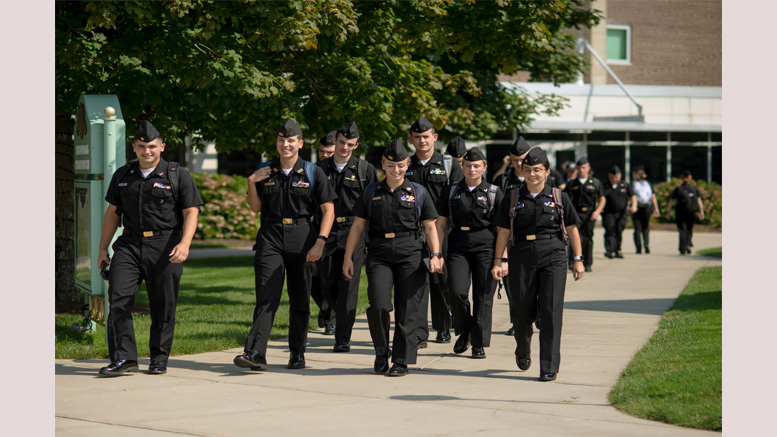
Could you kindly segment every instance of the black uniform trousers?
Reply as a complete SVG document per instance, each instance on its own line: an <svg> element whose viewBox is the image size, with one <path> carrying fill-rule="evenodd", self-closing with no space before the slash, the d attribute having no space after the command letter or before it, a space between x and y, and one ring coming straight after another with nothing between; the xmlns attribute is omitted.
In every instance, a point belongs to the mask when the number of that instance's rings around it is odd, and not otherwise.
<svg viewBox="0 0 777 437"><path fill-rule="evenodd" d="M424 291L428 284L428 272L422 260L424 243L415 236L391 239L370 236L366 266L369 306L366 311L370 332L377 355L386 355L389 351L390 312L395 309L392 360L395 364L416 364L417 354L415 339L417 325L427 325L426 313L421 314L418 310ZM391 300L393 286L394 306Z"/></svg>
<svg viewBox="0 0 777 437"><path fill-rule="evenodd" d="M602 218L604 230L604 237L605 253L611 253L621 251L622 238L622 234L628 222L628 209L624 209L623 211L610 213L606 212L602 212Z"/></svg>
<svg viewBox="0 0 777 437"><path fill-rule="evenodd" d="M427 319L430 302L432 310L431 313L432 324L432 328L437 331L450 330L453 325L451 315L451 307L448 302L447 271L440 273L428 273L429 279L429 293L425 292L419 307L419 318ZM429 336L428 323L419 326L416 335L422 340L428 340ZM447 258L448 238L450 231L446 228L445 236L442 240L441 252L443 259ZM430 255L427 249L426 256Z"/></svg>
<svg viewBox="0 0 777 437"><path fill-rule="evenodd" d="M515 354L520 357L528 356L531 352L531 340L533 333L533 324L537 317L537 300L539 296L540 326L540 373L558 373L560 359L560 344L563 308L567 271L566 253L565 246L558 238L529 241L517 241L509 256L509 280L513 291L516 347Z"/></svg>
<svg viewBox="0 0 777 437"><path fill-rule="evenodd" d="M364 262L365 238L363 234L353 254L354 276L350 281L342 272L345 250L336 250L330 255L321 260L319 266L322 272L323 287L326 295L331 298L335 314L335 342L350 342L352 331L355 321L355 316L358 300L361 270Z"/></svg>
<svg viewBox="0 0 777 437"><path fill-rule="evenodd" d="M287 286L289 301L289 347L292 353L305 353L307 334L310 316L310 290L313 272L313 263L306 262L307 253L315 242L318 229L313 223L291 224L290 225L264 222L257 235L256 253L254 260L256 299L256 304L253 315L253 323L245 343L245 351L250 352L254 350L265 353L274 318L280 303L283 289L284 271L288 273Z"/></svg>
<svg viewBox="0 0 777 437"><path fill-rule="evenodd" d="M311 298L320 309L318 316L319 321L324 323L326 325L335 323L335 313L333 310L334 305L331 304L329 299L324 294L322 290L324 287L324 282L327 276L326 267L321 265L329 257L324 257L318 262L314 263L312 276L313 278L311 288Z"/></svg>
<svg viewBox="0 0 777 437"><path fill-rule="evenodd" d="M580 234L582 250L582 254L584 257L584 266L589 267L593 264L593 241L594 229L596 221L591 219L590 221L591 213L582 213L578 211L580 221L577 226ZM571 260L572 253L570 250L569 255Z"/></svg>
<svg viewBox="0 0 777 437"><path fill-rule="evenodd" d="M632 214L632 220L634 227L634 242L637 252L641 252L642 248L642 241L644 241L645 248L649 248L649 225L652 205L648 205L644 206L638 206L636 213Z"/></svg>
<svg viewBox="0 0 777 437"><path fill-rule="evenodd" d="M685 253L689 251L690 247L692 247L692 236L694 224L695 212L682 212L678 211L676 214L676 223L679 233L679 250L681 253Z"/></svg>
<svg viewBox="0 0 777 437"><path fill-rule="evenodd" d="M169 263L169 254L181 240L180 232L164 236L144 237L123 233L113 245L114 254L110 264L108 297L110 308L107 323L107 336L110 360L114 362L121 360L137 360L137 345L135 339L132 312L135 296L141 282L145 280L149 300L151 324L150 329L150 358L152 362L166 363L170 354L173 341L176 307L183 267L182 263Z"/></svg>
<svg viewBox="0 0 777 437"><path fill-rule="evenodd" d="M491 274L494 252L495 230L490 227L474 231L455 231L467 233L464 241L471 243L460 246L452 244L448 249L447 267L448 273L448 290L453 311L456 333L470 333L470 341L473 346L484 347L490 346L493 300L496 287L496 282ZM472 307L469 300L470 282L472 286Z"/></svg>

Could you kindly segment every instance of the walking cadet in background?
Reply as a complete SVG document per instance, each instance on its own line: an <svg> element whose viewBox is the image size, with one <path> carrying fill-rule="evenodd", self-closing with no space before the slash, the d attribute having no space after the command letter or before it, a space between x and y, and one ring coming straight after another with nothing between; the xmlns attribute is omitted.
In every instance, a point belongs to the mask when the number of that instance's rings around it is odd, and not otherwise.
<svg viewBox="0 0 777 437"><path fill-rule="evenodd" d="M444 267L434 221L437 214L431 198L424 187L405 178L410 156L400 140L392 140L383 155L382 166L387 176L382 182L370 184L351 210L355 218L348 237L342 268L344 275L350 279L357 274L352 258L367 226L369 234L366 270L368 281L369 306L367 310L367 319L376 354L373 371L380 374L388 372L388 376L405 376L408 372L407 365L416 363L417 357L416 328L418 324L427 324L427 314L418 311L428 280L428 272L438 272ZM394 310L393 354L389 344L390 314ZM426 241L431 251L430 258L425 258L424 232ZM395 363L388 369L388 357ZM393 286L394 306L391 301Z"/></svg>
<svg viewBox="0 0 777 437"><path fill-rule="evenodd" d="M602 183L597 179L589 176L590 164L587 158L581 158L576 163L577 178L570 181L564 191L569 195L579 217L580 221L577 226L580 234L584 261L584 268L586 272L592 272L592 262L594 226L606 203L602 190Z"/></svg>
<svg viewBox="0 0 777 437"><path fill-rule="evenodd" d="M452 229L449 235L448 255L445 260L448 273L448 291L454 315L454 325L458 338L452 350L457 354L463 354L472 343L472 358L486 358L484 347L490 346L493 299L497 284L490 272L494 256L496 229L491 223L503 197L501 190L485 181L483 175L487 167L485 155L476 147L472 147L463 158L464 179L445 188L437 204L438 217L436 223L438 235L442 235L448 226ZM470 284L472 288L472 307L469 298ZM507 250L498 255L506 260Z"/></svg>
<svg viewBox="0 0 777 437"><path fill-rule="evenodd" d="M277 130L276 149L280 156L248 177L247 203L255 214L261 214L261 225L256 238L254 264L256 292L256 304L253 315L253 324L248 334L243 353L234 359L235 365L253 370L267 370L266 349L274 318L281 299L284 274L287 273L287 286L289 301L289 332L288 341L290 350L289 369L305 368L305 353L310 310L310 290L314 263L322 256L334 219L334 199L338 198L321 168L298 157L304 142L301 128L294 120L288 119ZM320 230L315 220L317 206L322 212Z"/></svg>
<svg viewBox="0 0 777 437"><path fill-rule="evenodd" d="M637 200L637 211L632 214L632 221L634 225L634 241L637 255L642 253L642 243L644 240L644 248L645 254L650 254L649 243L649 226L651 213L656 218L660 217L659 209L656 198L651 185L646 179L646 174L643 166L636 166L632 173L632 188Z"/></svg>
<svg viewBox="0 0 777 437"><path fill-rule="evenodd" d="M434 145L438 136L432 124L421 115L410 128L409 139L416 151L411 160L405 176L408 180L422 185L428 193L431 203L436 204L444 187L459 180L464 179L460 164L449 155L444 155L434 150ZM441 343L447 343L451 341L450 330L452 326L451 311L450 306L447 301L447 279L446 272L440 271L430 275L429 294L425 293L419 309L423 316L419 315L419 320L426 319L430 302L431 308L432 327L437 331L436 342ZM417 331L417 341L419 349L427 347L427 341L429 336L428 325L420 324ZM442 248L442 256L446 257L447 243L447 234L439 236Z"/></svg>
<svg viewBox="0 0 777 437"><path fill-rule="evenodd" d="M335 151L332 157L323 160L318 164L324 171L337 196L334 201L335 215L335 222L328 238L325 256L317 263L322 280L325 295L329 296L333 303L336 315L334 352L350 352L350 340L355 319L362 265L364 261L365 241L363 233L353 252L352 258L355 274L353 278L347 278L343 275L342 270L346 244L354 216L351 210L359 200L367 185L377 182L377 174L372 164L353 156L353 151L358 147L360 135L356 121L350 121L336 131Z"/></svg>
<svg viewBox="0 0 777 437"><path fill-rule="evenodd" d="M445 154L449 155L456 159L461 166L462 164L463 158L467 151L466 145L464 140L460 135L451 140L448 144L446 148Z"/></svg>
<svg viewBox="0 0 777 437"><path fill-rule="evenodd" d="M609 183L604 187L603 194L606 200L602 215L602 220L605 231L604 236L605 256L609 258L623 258L623 254L621 248L622 238L622 234L628 222L629 213L634 214L637 210L637 201L630 184L622 180L622 174L620 168L615 164L610 170L608 175Z"/></svg>
<svg viewBox="0 0 777 437"><path fill-rule="evenodd" d="M689 182L693 180L690 172L686 170L681 175L682 184L674 189L669 198L667 209L666 218L670 220L670 215L672 207L676 200L677 204L675 214L675 219L679 234L679 249L680 255L690 254L692 245L692 234L695 216L698 216L701 221L705 218L703 205L700 193L697 187Z"/></svg>
<svg viewBox="0 0 777 437"><path fill-rule="evenodd" d="M144 121L136 132L133 143L133 150L138 159L120 168L113 174L105 199L109 204L105 214L99 248L98 266L110 265L108 294L110 310L106 326L110 365L100 369L99 374L114 376L138 370L137 352L132 315L133 301L142 280L146 282L150 311L150 355L149 374L165 374L173 342L176 307L183 268L182 263L187 259L191 242L197 227L199 208L203 201L190 174L176 163L169 163L160 157L166 146L159 133L150 122ZM114 255L112 260L108 255L108 245L121 223L124 227L123 233L113 245Z"/></svg>
<svg viewBox="0 0 777 437"><path fill-rule="evenodd" d="M332 304L330 305L330 299L325 296L322 292L322 282L325 275L319 274L318 267L319 261L312 266L314 270L311 288L311 297L319 308L319 312L317 318L318 327L324 329L323 334L328 335L335 335L335 312ZM317 151L318 157L318 166L324 160L332 156L335 152L335 138L337 131L332 131L320 139ZM327 256L326 252L322 257L322 259Z"/></svg>

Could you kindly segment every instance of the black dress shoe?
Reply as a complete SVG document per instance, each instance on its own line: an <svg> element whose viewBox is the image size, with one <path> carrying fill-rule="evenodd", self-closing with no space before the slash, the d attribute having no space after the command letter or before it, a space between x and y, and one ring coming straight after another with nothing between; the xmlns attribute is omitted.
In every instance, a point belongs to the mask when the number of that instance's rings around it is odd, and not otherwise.
<svg viewBox="0 0 777 437"><path fill-rule="evenodd" d="M592 270L591 266L585 266L584 269L585 272L592 272Z"/></svg>
<svg viewBox="0 0 777 437"><path fill-rule="evenodd" d="M548 381L552 381L556 379L556 373L541 373L539 377L539 381L544 381L542 382Z"/></svg>
<svg viewBox="0 0 777 437"><path fill-rule="evenodd" d="M327 324L325 325L323 334L326 335L334 335L335 333L335 325L331 324Z"/></svg>
<svg viewBox="0 0 777 437"><path fill-rule="evenodd" d="M117 376L125 372L134 372L139 370L137 361L131 360L119 360L109 364L108 366L104 367L99 370L99 374L111 376Z"/></svg>
<svg viewBox="0 0 777 437"><path fill-rule="evenodd" d="M609 252L605 252L604 254L606 258L612 259L614 257L614 253Z"/></svg>
<svg viewBox="0 0 777 437"><path fill-rule="evenodd" d="M417 350L421 349L426 348L428 347L428 343L427 340L423 340L419 337L416 337L416 346Z"/></svg>
<svg viewBox="0 0 777 437"><path fill-rule="evenodd" d="M465 332L462 332L455 343L453 349L454 353L461 354L465 352L468 348L470 343L469 340L469 333Z"/></svg>
<svg viewBox="0 0 777 437"><path fill-rule="evenodd" d="M642 252L642 250L641 249L637 249L636 252L636 254L641 254Z"/></svg>
<svg viewBox="0 0 777 437"><path fill-rule="evenodd" d="M350 352L350 347L349 342L343 341L339 341L341 342L336 342L335 346L334 344L333 352Z"/></svg>
<svg viewBox="0 0 777 437"><path fill-rule="evenodd" d="M531 360L530 355L520 357L516 355L516 361L517 365L520 369L525 371L529 369L531 365Z"/></svg>
<svg viewBox="0 0 777 437"><path fill-rule="evenodd" d="M405 365L394 363L388 372L388 376L404 376L408 374L408 369L406 365Z"/></svg>
<svg viewBox="0 0 777 437"><path fill-rule="evenodd" d="M167 364L162 362L151 362L149 365L148 374L166 374L166 372Z"/></svg>
<svg viewBox="0 0 777 437"><path fill-rule="evenodd" d="M614 256L617 258L624 258L624 256L622 252L622 250L621 252L620 250L616 252Z"/></svg>
<svg viewBox="0 0 777 437"><path fill-rule="evenodd" d="M476 346L472 346L472 358L479 359L487 358L483 347Z"/></svg>
<svg viewBox="0 0 777 437"><path fill-rule="evenodd" d="M287 366L288 369L301 369L305 368L305 361L304 354L292 352Z"/></svg>
<svg viewBox="0 0 777 437"><path fill-rule="evenodd" d="M325 326L324 316L322 311L319 311L319 313L317 319L318 327L320 328L324 328Z"/></svg>
<svg viewBox="0 0 777 437"><path fill-rule="evenodd" d="M390 356L390 352L384 355L376 355L374 366L374 371L379 374L385 374L389 370L388 359Z"/></svg>
<svg viewBox="0 0 777 437"><path fill-rule="evenodd" d="M506 335L513 336L515 332L515 330L514 326L512 326L506 331Z"/></svg>
<svg viewBox="0 0 777 437"><path fill-rule="evenodd" d="M265 356L262 352L256 351L246 352L242 354L235 357L233 361L236 366L244 368L249 368L252 370L262 371L267 370L267 364Z"/></svg>
<svg viewBox="0 0 777 437"><path fill-rule="evenodd" d="M436 340L434 340L438 343L450 343L451 339L451 337L450 330L445 330L441 331L438 331L437 333Z"/></svg>
<svg viewBox="0 0 777 437"><path fill-rule="evenodd" d="M645 247L645 254L650 254L650 251L648 247L646 245Z"/></svg>

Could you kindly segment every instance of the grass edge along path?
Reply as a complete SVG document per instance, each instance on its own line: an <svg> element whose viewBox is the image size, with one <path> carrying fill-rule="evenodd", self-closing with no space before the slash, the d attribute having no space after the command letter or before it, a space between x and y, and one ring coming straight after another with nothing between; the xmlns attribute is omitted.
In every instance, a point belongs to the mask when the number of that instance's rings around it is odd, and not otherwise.
<svg viewBox="0 0 777 437"><path fill-rule="evenodd" d="M722 431L722 267L702 267L696 272L673 305L663 316L656 331L623 371L619 380L609 395L610 402L620 410L637 417L683 426L708 430Z"/></svg>

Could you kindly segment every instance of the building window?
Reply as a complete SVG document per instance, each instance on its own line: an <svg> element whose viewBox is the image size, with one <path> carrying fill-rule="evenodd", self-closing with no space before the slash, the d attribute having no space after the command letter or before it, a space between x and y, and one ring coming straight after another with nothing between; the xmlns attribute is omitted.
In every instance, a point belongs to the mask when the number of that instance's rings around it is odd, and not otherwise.
<svg viewBox="0 0 777 437"><path fill-rule="evenodd" d="M607 25L607 63L618 65L631 65L631 27L628 25Z"/></svg>

